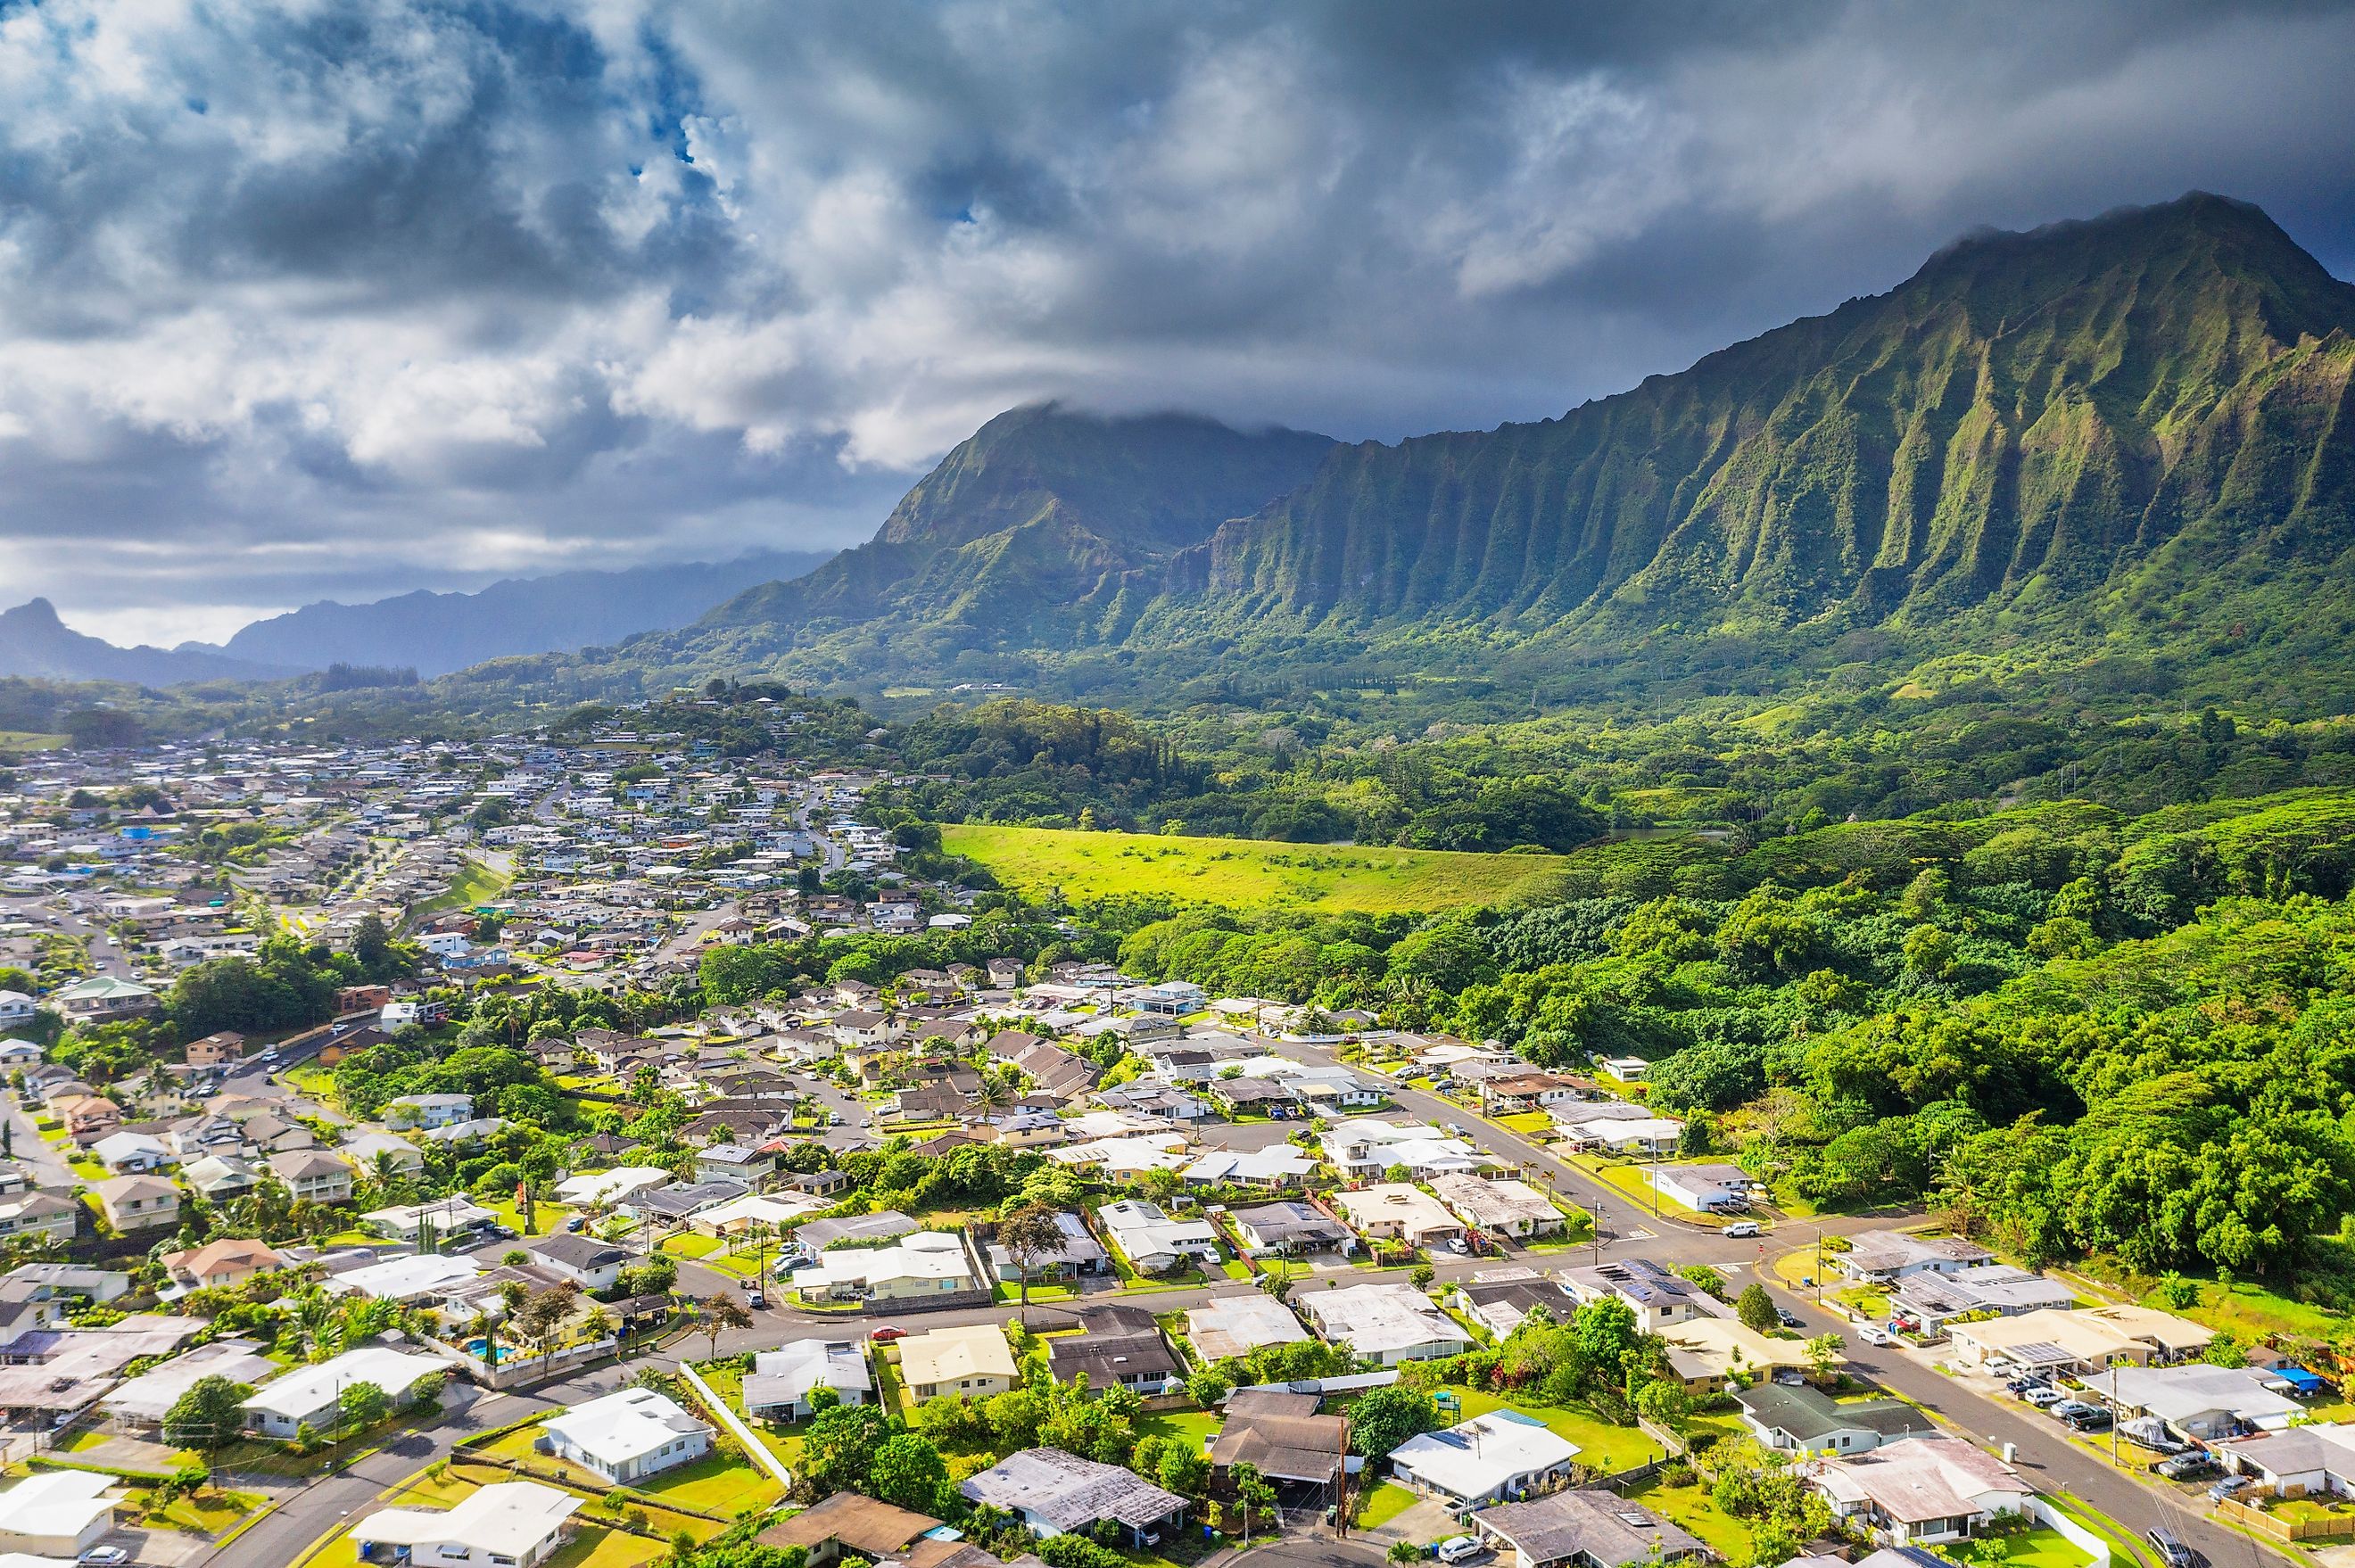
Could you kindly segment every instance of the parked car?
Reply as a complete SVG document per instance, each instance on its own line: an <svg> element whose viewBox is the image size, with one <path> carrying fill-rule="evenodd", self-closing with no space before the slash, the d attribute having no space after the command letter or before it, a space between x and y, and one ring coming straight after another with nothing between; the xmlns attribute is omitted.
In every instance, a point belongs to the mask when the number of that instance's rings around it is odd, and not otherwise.
<svg viewBox="0 0 2355 1568"><path fill-rule="evenodd" d="M1870 1346L1889 1346L1896 1343L1896 1335L1884 1326L1876 1324L1866 1324L1859 1329L1859 1337Z"/></svg>
<svg viewBox="0 0 2355 1568"><path fill-rule="evenodd" d="M1461 1255L1468 1255L1469 1250L1466 1241L1460 1235L1448 1238L1447 1248L1451 1253Z"/></svg>
<svg viewBox="0 0 2355 1568"><path fill-rule="evenodd" d="M1436 1547L1435 1553L1440 1561L1450 1564L1464 1563L1480 1554L1483 1550L1478 1541L1469 1536L1457 1536L1443 1541Z"/></svg>
<svg viewBox="0 0 2355 1568"><path fill-rule="evenodd" d="M1460 1138L1465 1136L1465 1130L1460 1125L1450 1122L1444 1125L1445 1130L1450 1136Z"/></svg>
<svg viewBox="0 0 2355 1568"><path fill-rule="evenodd" d="M111 1568L129 1562L130 1554L127 1549L120 1546L102 1545L82 1552L75 1561L91 1568Z"/></svg>
<svg viewBox="0 0 2355 1568"><path fill-rule="evenodd" d="M763 1292L756 1288L750 1291L747 1296L745 1305L752 1309L765 1309L769 1305L768 1299Z"/></svg>
<svg viewBox="0 0 2355 1568"><path fill-rule="evenodd" d="M2056 1406L2063 1403L2066 1397L2062 1392L2049 1385L2039 1385L2025 1392L2021 1396L2026 1403L2040 1409Z"/></svg>
<svg viewBox="0 0 2355 1568"><path fill-rule="evenodd" d="M1778 1308L1778 1319L1784 1328L1796 1329L1806 1327L1804 1319L1795 1313L1785 1308Z"/></svg>
<svg viewBox="0 0 2355 1568"><path fill-rule="evenodd" d="M2237 1475L2226 1475L2207 1488L2206 1497L2210 1502L2220 1502L2253 1485L2251 1477Z"/></svg>
<svg viewBox="0 0 2355 1568"><path fill-rule="evenodd" d="M2214 1460L2204 1452L2192 1451L2179 1454L2163 1460L2155 1467L2156 1473L2167 1479L2176 1481L2189 1480L2209 1473L2216 1467Z"/></svg>
<svg viewBox="0 0 2355 1568"><path fill-rule="evenodd" d="M2077 1433L2085 1434L2107 1431L2114 1424L2114 1417L2106 1410L2095 1410L2088 1413L2074 1413L2062 1418L2063 1424Z"/></svg>
<svg viewBox="0 0 2355 1568"><path fill-rule="evenodd" d="M2006 1384L2007 1391L2016 1396L2024 1396L2035 1390L2051 1388L2051 1384L2041 1376L2028 1375L2013 1379Z"/></svg>
<svg viewBox="0 0 2355 1568"><path fill-rule="evenodd" d="M578 1215L566 1218L562 1229L569 1233L578 1233L585 1228L587 1221L585 1217Z"/></svg>
<svg viewBox="0 0 2355 1568"><path fill-rule="evenodd" d="M892 1325L882 1325L871 1330L868 1337L871 1342L879 1344L890 1343L908 1337L908 1331Z"/></svg>
<svg viewBox="0 0 2355 1568"><path fill-rule="evenodd" d="M2146 1538L2158 1556L2164 1568L2192 1568L2198 1560L2190 1547L2170 1530L2165 1527L2154 1527L2147 1531Z"/></svg>
<svg viewBox="0 0 2355 1568"><path fill-rule="evenodd" d="M2066 1419L2095 1412L2101 1408L2083 1401L2065 1398L2049 1406L2048 1413L2057 1419Z"/></svg>
<svg viewBox="0 0 2355 1568"><path fill-rule="evenodd" d="M1762 1227L1757 1221L1750 1220L1741 1220L1721 1227L1721 1234L1729 1238L1747 1238L1760 1236L1763 1232Z"/></svg>

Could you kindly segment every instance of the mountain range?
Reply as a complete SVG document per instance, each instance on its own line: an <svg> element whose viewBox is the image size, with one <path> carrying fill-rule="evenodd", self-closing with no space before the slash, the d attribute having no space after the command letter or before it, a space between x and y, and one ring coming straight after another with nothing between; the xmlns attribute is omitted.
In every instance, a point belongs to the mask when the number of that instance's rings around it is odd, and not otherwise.
<svg viewBox="0 0 2355 1568"><path fill-rule="evenodd" d="M1905 282L1538 423L1346 445L1290 431L1240 432L1195 418L1103 419L1048 405L994 419L916 485L873 539L794 582L752 588L687 627L633 639L608 661L645 679L732 672L849 683L1026 673L1082 688L1114 667L1196 671L1343 656L1526 675L1609 667L1639 647L1790 669L1863 645L1922 660L1967 650L2087 662L2128 654L2216 667L2297 706L2355 707L2355 295L2254 206L2197 193L2174 202L2020 233L1978 233L1945 249Z"/></svg>
<svg viewBox="0 0 2355 1568"><path fill-rule="evenodd" d="M758 550L721 562L671 563L610 571L581 571L498 581L474 592L415 592L359 605L324 601L241 627L224 646L186 642L176 648L122 648L65 627L48 601L37 599L0 614L0 675L69 680L117 680L160 686L203 680L278 678L337 664L413 668L427 678L506 656L568 652L691 621L751 585L791 580L826 561L831 552Z"/></svg>

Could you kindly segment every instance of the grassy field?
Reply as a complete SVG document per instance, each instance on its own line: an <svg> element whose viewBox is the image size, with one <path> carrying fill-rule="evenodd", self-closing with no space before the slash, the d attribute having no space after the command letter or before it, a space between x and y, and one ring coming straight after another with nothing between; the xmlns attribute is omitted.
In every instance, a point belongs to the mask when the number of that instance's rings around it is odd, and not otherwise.
<svg viewBox="0 0 2355 1568"><path fill-rule="evenodd" d="M503 874L481 861L469 859L451 888L443 894L417 907L410 916L412 922L421 922L433 914L454 909L470 909L496 900L513 881L512 874Z"/></svg>
<svg viewBox="0 0 2355 1568"><path fill-rule="evenodd" d="M0 752L27 752L54 750L65 745L69 738L62 734L0 730Z"/></svg>
<svg viewBox="0 0 2355 1568"><path fill-rule="evenodd" d="M1611 1425L1581 1410L1511 1403L1487 1392L1455 1385L1450 1390L1461 1403L1461 1413L1449 1423L1472 1419L1500 1408L1510 1408L1541 1422L1552 1432L1580 1447L1576 1462L1598 1472L1614 1473L1638 1466L1659 1456L1659 1445L1639 1429ZM1443 1411L1443 1422L1451 1420Z"/></svg>
<svg viewBox="0 0 2355 1568"><path fill-rule="evenodd" d="M1374 848L1342 848L1213 837L1190 837L966 824L943 827L944 848L979 861L1007 884L1029 892L1059 888L1072 900L1135 893L1246 910L1273 903L1322 912L1419 912L1507 901L1517 890L1542 888L1555 879L1567 858L1550 855L1488 854Z"/></svg>

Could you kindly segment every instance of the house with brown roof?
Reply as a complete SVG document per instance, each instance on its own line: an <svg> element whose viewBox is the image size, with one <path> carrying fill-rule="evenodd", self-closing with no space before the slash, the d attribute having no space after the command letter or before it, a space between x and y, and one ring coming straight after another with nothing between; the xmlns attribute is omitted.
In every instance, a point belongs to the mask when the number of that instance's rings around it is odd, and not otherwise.
<svg viewBox="0 0 2355 1568"><path fill-rule="evenodd" d="M841 1558L847 1551L872 1562L900 1558L916 1541L942 1521L857 1493L838 1492L798 1514L762 1531L755 1539L760 1545L780 1548L804 1547L810 1568L820 1568Z"/></svg>
<svg viewBox="0 0 2355 1568"><path fill-rule="evenodd" d="M222 1238L208 1243L201 1247L165 1254L160 1261L176 1281L191 1289L230 1287L240 1284L256 1274L282 1266L283 1259L276 1251L257 1239Z"/></svg>
<svg viewBox="0 0 2355 1568"><path fill-rule="evenodd" d="M176 1224L178 1219L179 1193L173 1182L155 1176L131 1175L100 1182L91 1188L106 1218L118 1233L127 1233Z"/></svg>

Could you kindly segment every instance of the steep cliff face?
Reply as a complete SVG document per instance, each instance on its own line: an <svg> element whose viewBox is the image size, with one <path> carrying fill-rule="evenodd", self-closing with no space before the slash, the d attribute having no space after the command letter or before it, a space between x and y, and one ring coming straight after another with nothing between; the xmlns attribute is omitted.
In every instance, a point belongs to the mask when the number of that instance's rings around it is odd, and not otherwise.
<svg viewBox="0 0 2355 1568"><path fill-rule="evenodd" d="M1291 431L1243 433L1206 419L1173 415L1107 420L1041 404L1002 414L953 451L908 493L874 539L802 579L754 588L708 614L702 628L754 643L806 641L881 621L928 644L970 640L1007 646L1097 639L1105 634L1104 615L1139 572L1157 575L1173 552L1204 542L1223 520L1256 510L1305 480L1333 444L1329 438Z"/></svg>
<svg viewBox="0 0 2355 1568"><path fill-rule="evenodd" d="M1547 422L1337 450L1305 486L1252 517L1227 524L1178 573L1202 592L1165 618L1171 632L1207 613L1225 622L1487 622L1530 630L1561 622L1703 632L1797 625L1819 617L1923 624L1982 603L2068 602L2254 549L2326 561L2355 541L2348 410L2355 288L2335 280L2255 208L2196 195L2175 203L2021 234L1977 236L1949 247L1897 290L1775 331Z"/></svg>

